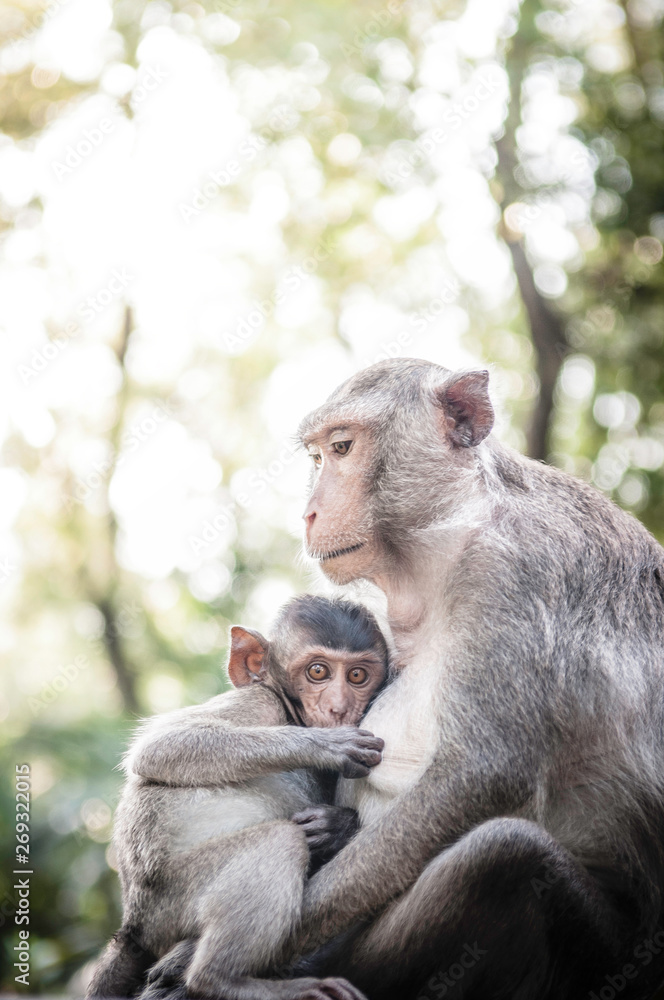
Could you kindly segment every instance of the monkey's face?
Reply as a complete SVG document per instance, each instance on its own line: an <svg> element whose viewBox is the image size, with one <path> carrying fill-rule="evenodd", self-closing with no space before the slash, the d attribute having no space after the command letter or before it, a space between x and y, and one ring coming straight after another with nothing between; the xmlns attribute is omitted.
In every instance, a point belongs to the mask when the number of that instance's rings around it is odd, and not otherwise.
<svg viewBox="0 0 664 1000"><path fill-rule="evenodd" d="M325 427L305 442L313 463L313 470L310 499L304 514L307 553L318 561L324 573L335 583L342 584L358 578L370 576L375 569L377 550L371 515L370 488L374 476L373 441L367 429L356 423Z"/></svg>
<svg viewBox="0 0 664 1000"><path fill-rule="evenodd" d="M474 450L490 432L494 417L488 391L488 371L457 373L418 359L399 359L378 363L352 377L301 424L300 436L314 463L310 500L304 514L307 553L319 562L324 573L337 585L363 578L377 582L405 566L409 537L435 522L443 522L471 499L477 468Z"/></svg>
<svg viewBox="0 0 664 1000"><path fill-rule="evenodd" d="M297 657L290 662L286 668L291 695L300 703L303 721L307 726L332 727L357 724L364 713L371 699L385 680L386 670L384 659L371 649L359 653L314 646L299 650Z"/></svg>

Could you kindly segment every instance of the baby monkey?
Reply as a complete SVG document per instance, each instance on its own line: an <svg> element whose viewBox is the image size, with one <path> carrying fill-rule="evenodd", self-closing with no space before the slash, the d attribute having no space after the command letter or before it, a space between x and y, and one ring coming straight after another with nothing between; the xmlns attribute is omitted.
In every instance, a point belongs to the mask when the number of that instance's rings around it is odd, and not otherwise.
<svg viewBox="0 0 664 1000"><path fill-rule="evenodd" d="M298 924L305 881L311 863L324 862L343 846L357 829L355 812L330 805L336 775L363 777L380 762L383 740L355 727L387 676L388 656L385 640L372 614L357 604L306 595L290 601L279 613L270 642L253 629L232 626L228 673L234 689L199 705L159 716L142 725L125 759L127 781L117 810L114 840L123 895L123 923L98 962L87 997L132 997L141 986L147 968L160 958L153 978L175 977L185 967L184 985L188 996L240 1000L270 986L269 997L356 1000L363 995L341 979L256 982L276 965L282 948Z"/></svg>

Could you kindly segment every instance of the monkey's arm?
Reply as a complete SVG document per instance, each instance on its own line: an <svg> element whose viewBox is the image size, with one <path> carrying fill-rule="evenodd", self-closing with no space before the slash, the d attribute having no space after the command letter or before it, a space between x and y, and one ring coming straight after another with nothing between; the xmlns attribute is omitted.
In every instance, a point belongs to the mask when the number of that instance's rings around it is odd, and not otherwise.
<svg viewBox="0 0 664 1000"><path fill-rule="evenodd" d="M476 824L493 816L514 812L528 797L529 776L523 773L508 782L502 748L496 743L490 748L495 751L494 758L458 760L458 753L440 753L415 786L394 800L380 819L361 829L345 848L311 878L305 889L301 935L293 944L293 954L307 954L360 921L371 917L415 882L429 861Z"/></svg>
<svg viewBox="0 0 664 1000"><path fill-rule="evenodd" d="M307 728L283 724L286 720L283 710L277 701L256 693L266 704L254 703L252 714L246 712L246 699L222 696L202 705L150 720L133 744L125 759L125 769L147 780L179 787L216 787L243 781L271 772L295 770L307 767L339 771L347 777L364 777L381 759L382 741L354 727L340 727L332 729Z"/></svg>

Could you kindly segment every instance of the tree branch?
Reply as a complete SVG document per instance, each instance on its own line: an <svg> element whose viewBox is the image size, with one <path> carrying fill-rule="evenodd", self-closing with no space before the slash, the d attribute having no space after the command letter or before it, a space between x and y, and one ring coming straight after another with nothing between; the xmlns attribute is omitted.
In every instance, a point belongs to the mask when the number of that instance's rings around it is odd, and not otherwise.
<svg viewBox="0 0 664 1000"><path fill-rule="evenodd" d="M136 715L140 714L140 708L136 694L135 675L128 664L121 644L116 611L113 601L110 595L96 599L95 603L104 620L103 642L109 659L114 670L126 710Z"/></svg>
<svg viewBox="0 0 664 1000"><path fill-rule="evenodd" d="M115 585L119 572L115 556L115 547L117 535L117 522L109 504L103 550L95 563L104 567L105 578L94 581L89 571L85 570L86 586L91 600L101 613L104 621L103 642L117 681L126 710L139 715L141 710L136 690L136 673L124 651L115 596L116 589ZM112 461L106 475L106 489L112 478L116 466L128 393L125 365L125 359L133 327L133 318L131 308L126 306L119 338L114 350L123 372L123 383L120 389L117 416L109 436L112 453Z"/></svg>
<svg viewBox="0 0 664 1000"><path fill-rule="evenodd" d="M539 381L539 394L532 411L527 432L527 450L530 457L544 461L550 452L550 436L554 407L554 390L567 345L562 321L537 290L531 265L526 255L522 234L512 233L503 222L499 230L509 249L535 352L535 368ZM537 6L530 0L526 0L522 6L520 27L514 38L507 62L510 84L510 100L504 135L495 142L498 159L497 173L502 189L500 205L502 213L511 202L519 199L523 192L516 179L515 170L518 165L516 131L521 122L521 90L528 63L529 52L527 38L535 36L534 20Z"/></svg>
<svg viewBox="0 0 664 1000"><path fill-rule="evenodd" d="M561 321L551 310L537 290L530 265L527 259L522 241L511 242L506 239L512 258L521 296L528 318L531 336L535 352L535 367L539 381L539 393L530 417L527 433L527 451L530 457L545 461L550 450L550 434L554 405L554 391L567 345Z"/></svg>

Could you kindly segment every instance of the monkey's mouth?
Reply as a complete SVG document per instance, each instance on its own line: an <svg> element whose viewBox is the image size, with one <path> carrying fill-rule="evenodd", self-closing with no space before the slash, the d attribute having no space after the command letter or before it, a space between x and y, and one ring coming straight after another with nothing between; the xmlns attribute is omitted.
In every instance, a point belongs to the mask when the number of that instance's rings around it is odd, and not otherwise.
<svg viewBox="0 0 664 1000"><path fill-rule="evenodd" d="M319 556L319 561L324 562L356 551L360 549L364 546L364 543L359 543L346 548L336 550L327 554Z"/></svg>

